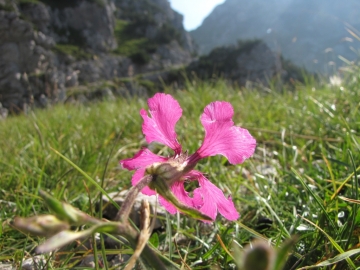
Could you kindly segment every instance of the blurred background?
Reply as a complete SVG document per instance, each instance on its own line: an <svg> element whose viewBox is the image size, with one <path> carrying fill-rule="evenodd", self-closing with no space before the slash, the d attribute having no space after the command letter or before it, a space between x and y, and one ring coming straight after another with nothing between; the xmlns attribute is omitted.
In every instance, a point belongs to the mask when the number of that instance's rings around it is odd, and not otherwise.
<svg viewBox="0 0 360 270"><path fill-rule="evenodd" d="M213 48L224 45L234 44L239 40L258 38L264 40L270 48L296 64L311 71L326 73L333 73L343 64L338 56L342 56L348 59L354 59L357 55L356 49L352 48L356 39L353 34L360 26L359 14L360 6L358 1L309 1L287 0L255 1L250 2L241 0L211 1L180 1L172 0L170 2L173 8L184 15L184 25L199 46L199 53L204 54L210 52Z"/></svg>
<svg viewBox="0 0 360 270"><path fill-rule="evenodd" d="M332 0L272 0L266 1L224 0L170 0L71 0L0 0L0 102L2 107L11 112L25 111L32 106L45 107L58 102L81 102L110 96L143 95L162 90L165 85L181 88L185 78L197 77L205 80L216 76L241 86L251 83L266 85L275 80L277 85L298 81L304 82L304 75L311 74L318 77L342 76L342 66L357 62L360 22L360 2L353 0L344 1Z"/></svg>

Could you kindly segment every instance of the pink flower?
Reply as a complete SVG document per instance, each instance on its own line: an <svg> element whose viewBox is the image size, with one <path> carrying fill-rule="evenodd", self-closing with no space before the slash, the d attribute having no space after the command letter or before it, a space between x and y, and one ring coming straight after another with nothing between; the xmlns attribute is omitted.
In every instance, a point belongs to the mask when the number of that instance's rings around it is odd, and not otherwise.
<svg viewBox="0 0 360 270"><path fill-rule="evenodd" d="M213 102L206 106L203 113L200 118L202 124L205 130L205 137L201 146L193 155L187 155L182 149L182 147L177 140L177 136L175 130L175 126L182 114L182 110L178 102L170 95L161 93L157 93L154 97L150 98L148 102L150 118L146 110L143 109L139 112L143 119L142 130L148 143L155 141L163 144L171 148L174 152L174 156L170 157L165 157L157 155L146 149L142 149L132 158L121 160L120 163L123 167L129 170L135 170L132 180L132 184L135 185L140 181L143 176L154 168L159 168L163 165L162 170L165 170L167 164L175 164L178 174L171 174L167 182L172 192L183 204L196 209L214 220L218 212L226 218L230 220L234 220L238 219L239 215L230 197L226 198L221 190L209 181L201 172L194 170L195 165L200 159L220 154L226 157L231 164L240 164L254 153L256 142L246 129L235 126L232 120L234 112L230 103L222 101ZM192 197L184 188L184 181L198 181L199 187L192 191ZM177 209L170 203L160 196L159 197L160 203L172 214L176 213ZM146 186L141 192L148 195L155 195L155 191Z"/></svg>

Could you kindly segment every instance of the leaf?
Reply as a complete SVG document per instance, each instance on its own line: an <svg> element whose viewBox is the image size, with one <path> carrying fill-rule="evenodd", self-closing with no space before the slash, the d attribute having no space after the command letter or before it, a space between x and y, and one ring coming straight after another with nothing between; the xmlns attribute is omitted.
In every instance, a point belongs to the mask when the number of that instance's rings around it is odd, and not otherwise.
<svg viewBox="0 0 360 270"><path fill-rule="evenodd" d="M157 233L153 233L149 240L150 243L156 248L160 247L159 246L159 238Z"/></svg>
<svg viewBox="0 0 360 270"><path fill-rule="evenodd" d="M92 228L87 230L78 232L70 231L71 230L62 231L59 233L46 240L44 243L37 247L36 252L39 253L47 253L56 249L58 249L80 238L84 238L90 236L93 232Z"/></svg>
<svg viewBox="0 0 360 270"><path fill-rule="evenodd" d="M324 261L316 265L299 268L299 270L306 269L316 268L326 266L328 266L336 263L349 258L351 256L360 253L360 247L359 249L355 249L339 254L334 257Z"/></svg>
<svg viewBox="0 0 360 270"><path fill-rule="evenodd" d="M37 247L36 252L39 253L46 253L62 247L76 240L81 238L85 238L96 232L107 232L112 233L116 232L119 224L114 222L107 222L100 224L83 231L76 232L68 230L61 231L61 232L54 235L45 241L44 243Z"/></svg>

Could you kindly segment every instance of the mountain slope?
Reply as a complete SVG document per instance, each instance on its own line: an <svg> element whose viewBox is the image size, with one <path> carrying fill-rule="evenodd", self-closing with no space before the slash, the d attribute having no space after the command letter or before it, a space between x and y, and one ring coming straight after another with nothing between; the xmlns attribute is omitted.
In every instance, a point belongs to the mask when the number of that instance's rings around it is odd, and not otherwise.
<svg viewBox="0 0 360 270"><path fill-rule="evenodd" d="M264 40L272 50L278 52L298 65L306 67L308 70L326 72L334 69L334 64L337 66L341 65L338 54L350 59L357 57L349 47L357 45L348 43L350 35L345 29L350 26L356 29L360 29L360 2L353 0L344 1L332 0L271 0L267 1L255 0L251 1L239 0L228 0L216 7L199 28L190 33L199 46L200 53L205 54L217 46L233 44L238 40L259 38Z"/></svg>

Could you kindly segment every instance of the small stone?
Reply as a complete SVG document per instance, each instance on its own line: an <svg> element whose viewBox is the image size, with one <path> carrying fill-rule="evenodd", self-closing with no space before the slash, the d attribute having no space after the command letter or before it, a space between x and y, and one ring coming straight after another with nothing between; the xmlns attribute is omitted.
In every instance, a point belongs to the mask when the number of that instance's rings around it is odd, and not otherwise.
<svg viewBox="0 0 360 270"><path fill-rule="evenodd" d="M38 255L27 259L22 262L22 270L29 270L46 269L47 267L47 261L43 255Z"/></svg>
<svg viewBox="0 0 360 270"><path fill-rule="evenodd" d="M139 193L136 199L132 210L129 217L134 222L136 226L140 227L140 218L141 200L147 200L152 208L152 214L155 208L157 209L157 217L165 217L167 211L159 204L157 199L155 195L149 196ZM103 212L105 218L112 220L116 217L118 210L111 204L106 196L103 196L103 205L107 205ZM122 190L124 191L111 193L109 195L115 202L121 206L123 203L129 190ZM158 218L157 218L154 225L154 230L158 229L162 227L162 221Z"/></svg>
<svg viewBox="0 0 360 270"><path fill-rule="evenodd" d="M0 261L0 270L15 270L16 268L11 265L12 264L2 263Z"/></svg>
<svg viewBox="0 0 360 270"><path fill-rule="evenodd" d="M117 254L119 255L115 255L112 259L108 261L109 265L109 267L118 267L122 266L130 259L131 255L127 254Z"/></svg>
<svg viewBox="0 0 360 270"><path fill-rule="evenodd" d="M0 120L6 119L8 115L8 109L2 107L2 105L0 102Z"/></svg>
<svg viewBox="0 0 360 270"><path fill-rule="evenodd" d="M88 267L95 268L95 260L93 255L88 255L90 256L86 256L81 262L79 266L84 267ZM100 258L99 259L100 261Z"/></svg>
<svg viewBox="0 0 360 270"><path fill-rule="evenodd" d="M268 164L261 164L263 165L258 165L256 168L258 172L262 175L267 176L274 176L274 177L278 176L277 170L276 167L273 166Z"/></svg>

